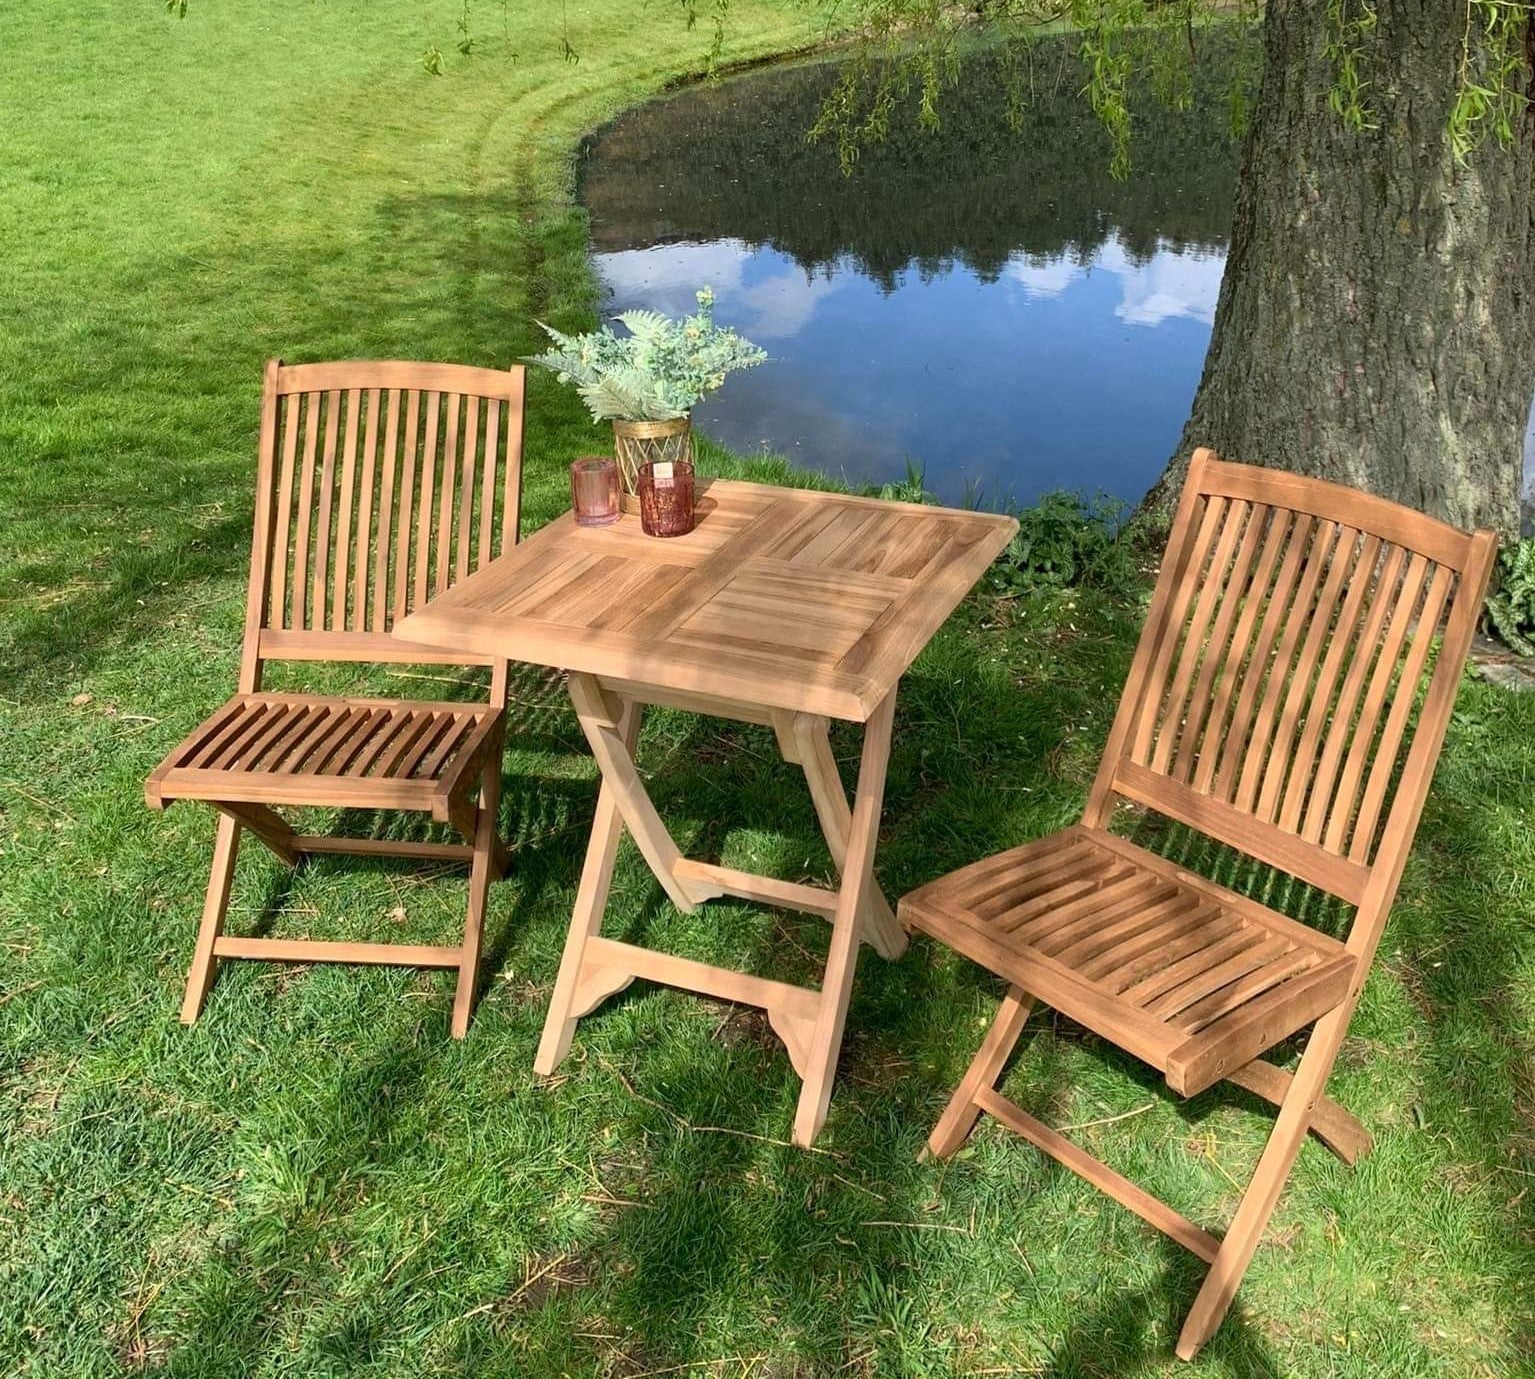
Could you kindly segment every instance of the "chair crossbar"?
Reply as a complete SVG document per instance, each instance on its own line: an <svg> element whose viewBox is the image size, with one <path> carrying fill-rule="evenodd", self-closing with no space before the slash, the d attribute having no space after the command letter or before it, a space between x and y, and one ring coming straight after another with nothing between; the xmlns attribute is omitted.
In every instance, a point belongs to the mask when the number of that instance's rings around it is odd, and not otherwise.
<svg viewBox="0 0 1535 1379"><path fill-rule="evenodd" d="M221 958L271 961L289 963L334 963L441 968L457 968L464 953L457 947L380 943L363 943L309 940L291 940L222 936L214 943L214 953Z"/></svg>
<svg viewBox="0 0 1535 1379"><path fill-rule="evenodd" d="M981 1088L975 1095L975 1103L994 1118L1209 1264L1215 1260L1221 1239L1195 1224L1129 1179L1022 1109L992 1088Z"/></svg>

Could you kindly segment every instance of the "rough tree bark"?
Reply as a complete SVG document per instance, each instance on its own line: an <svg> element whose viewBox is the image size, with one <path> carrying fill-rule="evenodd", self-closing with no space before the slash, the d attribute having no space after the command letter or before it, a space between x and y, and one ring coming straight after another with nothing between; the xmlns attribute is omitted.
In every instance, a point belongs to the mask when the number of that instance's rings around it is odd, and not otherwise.
<svg viewBox="0 0 1535 1379"><path fill-rule="evenodd" d="M1147 504L1165 510L1194 446L1211 445L1224 456L1338 480L1403 502L1463 526L1489 525L1509 536L1517 531L1523 435L1535 386L1535 143L1527 126L1508 150L1490 141L1458 167L1446 136L1466 22L1466 6L1446 0L1383 0L1362 63L1376 129L1354 132L1327 106L1338 63L1326 54L1327 6L1324 0L1268 0L1262 87L1244 149L1229 255L1202 380L1177 453Z"/></svg>

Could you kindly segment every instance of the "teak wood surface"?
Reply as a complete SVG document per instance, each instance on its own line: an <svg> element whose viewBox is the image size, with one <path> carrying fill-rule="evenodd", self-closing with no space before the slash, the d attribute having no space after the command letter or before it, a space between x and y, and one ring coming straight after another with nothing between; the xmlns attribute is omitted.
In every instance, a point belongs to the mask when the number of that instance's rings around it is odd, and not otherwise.
<svg viewBox="0 0 1535 1379"><path fill-rule="evenodd" d="M411 644L393 635L398 618L491 562L517 540L523 427L523 368L496 371L449 364L358 361L287 366L273 359L264 375L250 582L238 693L179 744L146 781L146 800L157 809L181 798L206 800L219 814L210 883L182 1011L186 1024L199 1016L221 959L379 963L456 969L452 1033L462 1038L471 1016L488 884L507 864L495 827L508 679L506 661ZM460 943L440 946L235 937L223 932L239 842L248 831L290 864L311 853L399 856L470 864L468 912ZM263 669L270 660L473 664L492 668L486 703L402 701L263 692ZM300 834L276 810L286 805L422 811L463 835L462 843Z"/></svg>
<svg viewBox="0 0 1535 1379"><path fill-rule="evenodd" d="M413 640L483 655L494 654L680 693L859 722L868 720L921 650L1008 541L1017 524L1007 517L716 479L699 484L697 528L685 537L646 538L632 513L607 528L580 528L569 512L535 533L513 553L414 612L399 631Z"/></svg>
<svg viewBox="0 0 1535 1379"><path fill-rule="evenodd" d="M956 871L904 897L899 914L1010 982L1000 1013L928 1141L933 1154L952 1154L986 1111L1206 1261L1211 1268L1180 1333L1178 1355L1192 1359L1223 1319L1309 1130L1351 1164L1371 1146L1360 1122L1323 1093L1395 896L1438 755L1497 548L1492 532L1465 533L1383 499L1288 473L1226 463L1205 450L1195 452L1147 619L1081 824ZM1196 1225L1005 1098L995 1087L1038 999L1162 1071L1171 1090L1186 1097L1227 1079L1280 1107L1275 1127L1223 1238ZM1143 806L1297 878L1354 907L1344 938L1316 930L1174 864L1110 832L1116 805ZM1309 1027L1305 1050L1293 1074L1261 1057L1278 1043Z"/></svg>
<svg viewBox="0 0 1535 1379"><path fill-rule="evenodd" d="M398 635L457 652L532 662L565 670L575 709L602 773L599 799L568 938L535 1066L547 1076L568 1053L577 1020L638 977L763 1007L803 1081L793 1132L795 1143L810 1145L825 1119L860 938L888 957L898 956L906 941L872 875L898 680L1016 531L1012 518L716 479L700 485L697 526L683 538L646 538L632 513L607 528L581 528L568 513L401 622ZM801 767L841 882L836 891L751 874L682 857L644 788L633 756L641 714L651 704L772 726L785 759ZM602 938L599 932L620 838L626 827L671 900L687 913L706 899L727 894L825 916L833 925L822 989L805 989ZM856 794L851 808L829 745L832 718L865 724Z"/></svg>

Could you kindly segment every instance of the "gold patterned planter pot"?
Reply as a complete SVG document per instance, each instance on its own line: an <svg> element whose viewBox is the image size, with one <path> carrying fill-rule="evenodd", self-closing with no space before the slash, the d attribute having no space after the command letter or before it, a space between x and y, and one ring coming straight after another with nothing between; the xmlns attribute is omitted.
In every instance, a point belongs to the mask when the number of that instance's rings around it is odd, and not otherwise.
<svg viewBox="0 0 1535 1379"><path fill-rule="evenodd" d="M659 421L613 420L617 461L624 494L633 495L636 490L636 477L640 465L646 462L685 461L692 464L693 452L690 417L683 417Z"/></svg>

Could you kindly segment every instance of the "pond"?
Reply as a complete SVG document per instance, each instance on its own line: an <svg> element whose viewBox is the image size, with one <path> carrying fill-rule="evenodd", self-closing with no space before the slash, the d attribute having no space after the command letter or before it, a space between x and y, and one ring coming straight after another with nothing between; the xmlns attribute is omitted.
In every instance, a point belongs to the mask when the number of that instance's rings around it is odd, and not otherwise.
<svg viewBox="0 0 1535 1379"><path fill-rule="evenodd" d="M1207 41L1189 110L1178 114L1151 103L1137 112L1133 173L1125 183L1110 179L1107 137L1078 92L1081 72L1060 42L1038 43L1030 57L989 49L968 56L959 84L945 95L937 131L921 131L909 115L894 117L887 141L867 146L846 178L831 142L805 138L838 74L837 62L792 63L685 90L632 111L588 140L580 167L580 198L590 214L594 265L607 290L606 314L640 306L679 314L701 284L715 288L717 317L768 349L771 362L732 380L694 414L701 429L739 452L770 451L863 485L899 479L914 465L941 500L1026 503L1057 487L1101 492L1134 504L1154 481L1177 442L1199 380L1224 267L1238 154L1226 110L1231 57L1218 38ZM1007 89L1032 92L1014 124L1005 115Z"/></svg>

